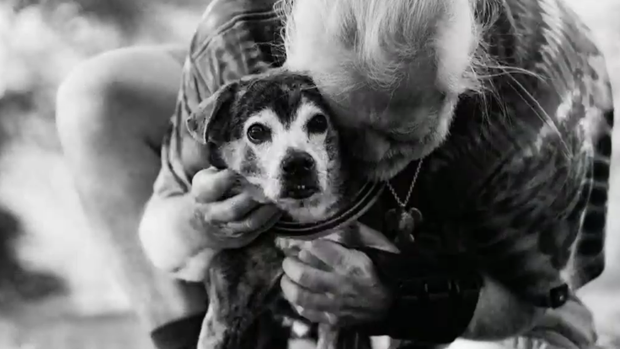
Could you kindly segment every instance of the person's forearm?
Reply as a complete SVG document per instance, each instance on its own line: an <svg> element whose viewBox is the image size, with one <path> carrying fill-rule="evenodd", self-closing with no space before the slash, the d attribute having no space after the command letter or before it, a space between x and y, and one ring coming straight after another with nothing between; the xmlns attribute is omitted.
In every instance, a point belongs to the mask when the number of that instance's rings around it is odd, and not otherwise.
<svg viewBox="0 0 620 349"><path fill-rule="evenodd" d="M521 334L532 328L536 322L544 313L544 308L538 308L522 300L512 292L496 281L483 275L484 282L474 314L467 329L461 337L474 340L499 340Z"/></svg>
<svg viewBox="0 0 620 349"><path fill-rule="evenodd" d="M477 340L501 340L521 334L532 328L544 311L524 301L501 284L477 271L476 264L469 259L455 255L427 253L423 248L414 248L406 254L395 254L369 249L364 250L373 262L380 277L392 294L392 304L384 317L361 329L375 335L387 335L397 339L414 340L436 344L447 344L458 338L465 338Z"/></svg>
<svg viewBox="0 0 620 349"><path fill-rule="evenodd" d="M146 254L155 266L180 278L190 281L201 281L212 257L216 254L217 250L210 245L207 233L196 227L196 201L188 194L165 197L155 195L150 199L145 208L140 226L140 238Z"/></svg>

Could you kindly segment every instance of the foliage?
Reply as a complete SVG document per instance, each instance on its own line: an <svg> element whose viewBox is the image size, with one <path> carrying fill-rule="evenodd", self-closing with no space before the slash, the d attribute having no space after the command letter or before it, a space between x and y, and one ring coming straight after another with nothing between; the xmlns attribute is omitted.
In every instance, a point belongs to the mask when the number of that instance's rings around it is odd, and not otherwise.
<svg viewBox="0 0 620 349"><path fill-rule="evenodd" d="M57 87L64 77L79 63L99 53L127 45L184 40L188 40L194 25L204 7L204 1L192 0L172 1L130 0L0 0L0 156L7 152L14 143L29 144L50 153L59 153L60 149L54 126L54 100ZM8 209L13 204L0 197L0 306L13 303L17 300L34 300L49 294L63 290L62 283L54 276L22 266L17 257L16 247L26 234L22 217ZM0 168L0 181L4 180L5 170Z"/></svg>

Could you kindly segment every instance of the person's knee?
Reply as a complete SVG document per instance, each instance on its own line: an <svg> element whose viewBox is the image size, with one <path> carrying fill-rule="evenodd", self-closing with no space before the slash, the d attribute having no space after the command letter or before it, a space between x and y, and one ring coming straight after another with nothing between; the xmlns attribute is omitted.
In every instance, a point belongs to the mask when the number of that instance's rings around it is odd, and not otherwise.
<svg viewBox="0 0 620 349"><path fill-rule="evenodd" d="M105 53L90 59L76 67L59 86L56 102L56 120L58 132L63 148L83 146L85 142L112 136L117 139L132 132L145 135L151 132L160 132L161 125L165 125L167 118L171 115L176 98L181 72L181 65L162 49L138 48L140 49L123 49Z"/></svg>
<svg viewBox="0 0 620 349"><path fill-rule="evenodd" d="M102 132L113 120L112 116L115 102L115 92L121 79L120 72L123 58L123 53L113 52L97 56L77 66L60 85L57 92L56 105L56 122L59 134L63 147L71 147L83 142L84 136Z"/></svg>

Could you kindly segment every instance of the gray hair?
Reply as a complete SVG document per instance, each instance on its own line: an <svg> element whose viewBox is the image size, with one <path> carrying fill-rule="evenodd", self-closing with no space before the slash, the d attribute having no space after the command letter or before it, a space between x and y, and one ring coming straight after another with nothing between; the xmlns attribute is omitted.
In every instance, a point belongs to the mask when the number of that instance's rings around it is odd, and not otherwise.
<svg viewBox="0 0 620 349"><path fill-rule="evenodd" d="M337 101L343 94L359 88L362 84L380 93L386 93L392 96L406 93L411 87L422 88L433 87L448 95L454 96L469 90L478 90L480 86L475 67L481 62L480 40L483 30L473 17L478 0L281 0L279 6L285 17L285 36L284 43L287 57L286 68L309 73L326 96Z"/></svg>

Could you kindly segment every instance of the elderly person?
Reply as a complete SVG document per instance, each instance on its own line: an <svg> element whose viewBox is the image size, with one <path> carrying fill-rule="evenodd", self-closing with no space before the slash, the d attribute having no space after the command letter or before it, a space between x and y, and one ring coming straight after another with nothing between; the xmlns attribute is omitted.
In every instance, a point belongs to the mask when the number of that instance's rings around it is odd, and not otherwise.
<svg viewBox="0 0 620 349"><path fill-rule="evenodd" d="M369 178L385 182L388 189L359 222L394 239L383 218L392 211L399 219L420 211L425 220L414 230L415 242L399 255L370 250L361 251L322 241L283 262L282 294L309 320L350 326L373 335L387 335L413 345L447 344L458 338L492 342L502 348L591 348L596 340L590 313L574 294L576 289L601 274L613 116L609 85L602 57L588 38L588 31L560 0L419 0L349 0L299 0L283 2L285 12L274 11L274 0L216 0L209 6L187 52L177 47L130 48L102 55L80 66L61 86L58 96L58 127L87 215L109 252L111 263L158 348L195 348L207 301L199 284L177 281L149 266L147 255L158 267L187 280L198 281L212 256L222 249L242 247L253 240L260 228L273 223L276 208L253 203L244 192L228 199L222 196L236 179L232 173L209 168L207 150L183 136L184 121L200 102L227 82L282 64L285 52L287 68L308 73L332 107L356 161L371 169ZM137 235L144 207L155 180L159 196L148 212L159 212L161 224L142 229L143 251ZM244 238L216 241L208 230L222 226L210 223L221 221ZM189 216L203 215L207 230L198 234L188 226ZM286 16L286 40L280 45L282 16Z"/></svg>

